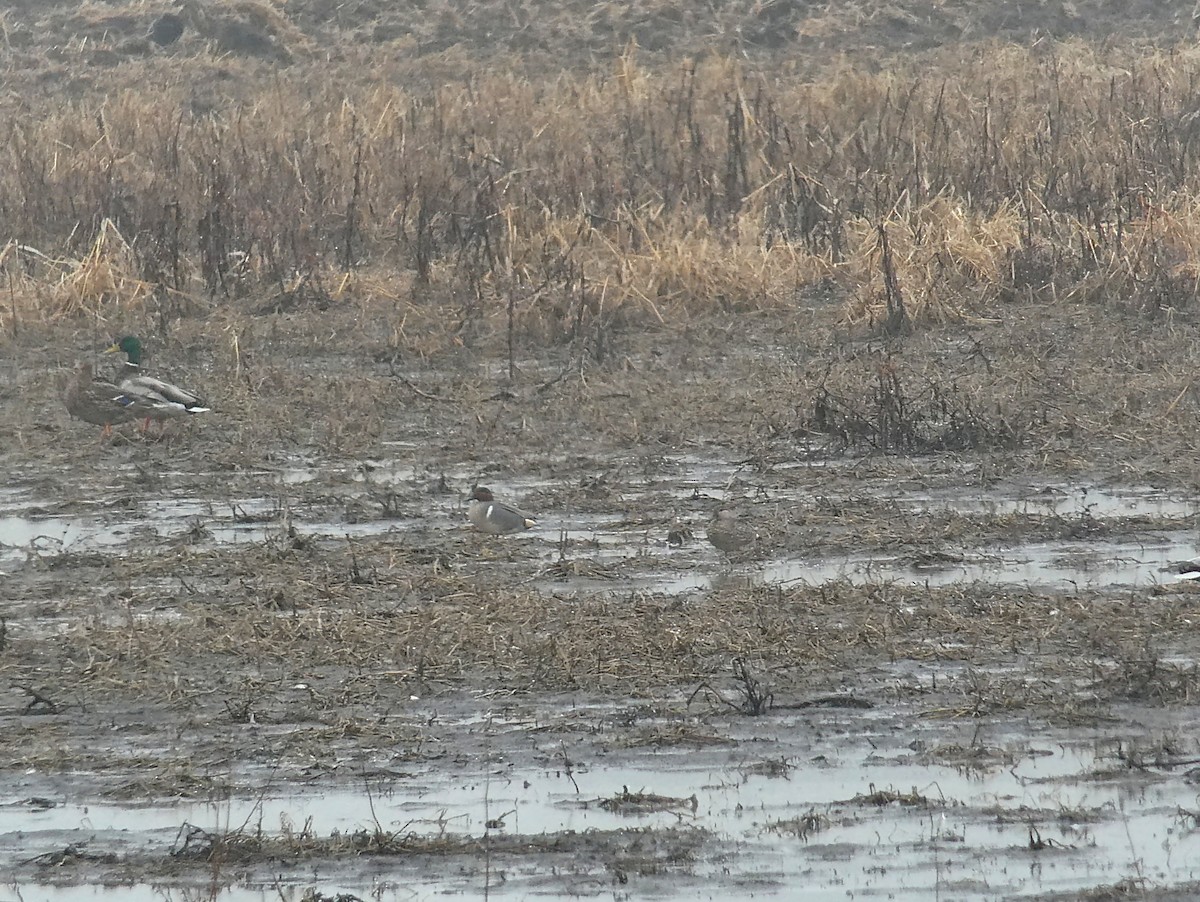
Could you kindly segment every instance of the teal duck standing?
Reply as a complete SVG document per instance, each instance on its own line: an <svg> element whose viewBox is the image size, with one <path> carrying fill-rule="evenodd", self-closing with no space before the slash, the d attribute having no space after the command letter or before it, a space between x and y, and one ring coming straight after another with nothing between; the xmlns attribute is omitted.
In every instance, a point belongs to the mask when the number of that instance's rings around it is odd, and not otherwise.
<svg viewBox="0 0 1200 902"><path fill-rule="evenodd" d="M706 538L714 547L728 555L735 555L748 550L758 544L759 537L756 531L740 522L735 510L723 509L718 511L707 526Z"/></svg>
<svg viewBox="0 0 1200 902"><path fill-rule="evenodd" d="M537 521L516 508L504 503L496 501L490 489L486 487L476 486L468 497L471 502L468 511L468 520L480 531L496 535L510 534L533 528Z"/></svg>

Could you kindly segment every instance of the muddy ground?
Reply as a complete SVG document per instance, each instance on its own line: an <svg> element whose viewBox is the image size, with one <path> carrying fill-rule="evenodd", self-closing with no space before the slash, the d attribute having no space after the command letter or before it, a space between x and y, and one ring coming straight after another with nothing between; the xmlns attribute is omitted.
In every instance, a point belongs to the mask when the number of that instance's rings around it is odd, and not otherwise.
<svg viewBox="0 0 1200 902"><path fill-rule="evenodd" d="M1128 436L1078 442L1041 414L992 448L881 453L815 415L820 371L865 354L864 387L889 347L910 386L947 345L969 369L1016 372L1018 354L1068 326L1085 335L1052 364L1077 373L1077 396L1056 398L1080 425L1115 417L1095 351L1119 316L1126 341L1190 342L1135 313L1012 319L965 339L957 326L887 341L837 326L834 307L818 299L787 316L714 316L681 330L636 330L613 336L609 355L525 348L509 381L504 330L481 327L472 341L427 360L375 359L371 333L388 329L348 308L238 320L236 355L221 313L182 321L147 343L172 376L208 391L214 410L151 438L126 425L109 443L58 405L56 379L79 356L109 365L91 331L64 327L11 340L0 540L4 575L5 825L1 850L17 898L71 898L79 884L111 885L114 898L280 898L424 898L445 893L560 897L696 893L715 898L825 898L853 891L904 898L1106 898L1119 892L1180 899L1196 888L1195 690L1200 598L1178 571L1196 554L1200 495L1185 444L1165 435L1131 460ZM461 497L478 480L538 515L539 526L517 537L485 537L468 529ZM704 541L706 522L719 507L734 507L758 540L729 558ZM974 424L984 446L1002 431L990 411ZM920 437L945 439L912 403Z"/></svg>
<svg viewBox="0 0 1200 902"><path fill-rule="evenodd" d="M119 313L104 321L8 322L0 343L0 775L0 899L223 899L605 898L1184 899L1200 895L1197 707L1200 597L1187 573L1200 548L1196 308L1008 300L976 319L891 336L847 321L836 289L800 290L791 309L741 314L717 307L676 323L610 317L585 334L552 340L519 316L510 347L507 311L443 296L277 308L258 297ZM368 60L371 44L418 58L492 47L495 37L464 26L490 18L531 69L544 69L571 47L597 64L631 36L660 60L710 44L760 60L942 51L976 35L1026 41L1110 34L1161 39L1180 25L1155 5L1045 4L1021 22L982 19L972 4L864 6L848 21L795 2L722 7L701 22L668 5L593 6L533 20L524 5L423 15L420 6L289 3L281 19L250 16L250 4L219 5L171 50L140 38L160 8L45 4L7 19L6 61L25 102L131 82L209 39L214 71L248 55L265 69L235 69L240 88L323 47ZM151 371L202 390L214 410L152 437L125 425L110 442L66 413L58 398L64 374L128 330L145 338ZM539 526L516 537L486 537L469 530L462 496L478 482L536 515ZM756 539L730 556L705 542L705 525L719 508L733 508Z"/></svg>

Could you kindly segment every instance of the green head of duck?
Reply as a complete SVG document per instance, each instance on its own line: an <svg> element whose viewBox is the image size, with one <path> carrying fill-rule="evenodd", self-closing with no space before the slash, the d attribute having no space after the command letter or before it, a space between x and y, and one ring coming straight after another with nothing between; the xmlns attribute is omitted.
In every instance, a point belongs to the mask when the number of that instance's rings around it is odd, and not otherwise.
<svg viewBox="0 0 1200 902"><path fill-rule="evenodd" d="M128 363L134 366L141 366L143 347L139 338L132 335L125 335L107 349L105 353L114 353L121 352L126 354Z"/></svg>

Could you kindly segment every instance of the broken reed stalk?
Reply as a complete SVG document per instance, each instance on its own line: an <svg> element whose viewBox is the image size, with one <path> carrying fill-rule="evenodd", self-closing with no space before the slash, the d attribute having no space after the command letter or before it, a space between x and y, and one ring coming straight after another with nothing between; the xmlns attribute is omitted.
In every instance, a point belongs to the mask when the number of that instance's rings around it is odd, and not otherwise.
<svg viewBox="0 0 1200 902"><path fill-rule="evenodd" d="M508 293L507 314L507 346L508 368L508 378L510 382L515 381L515 316L516 294L514 288L510 286Z"/></svg>
<svg viewBox="0 0 1200 902"><path fill-rule="evenodd" d="M353 251L359 204L362 192L363 168L363 146L361 140L356 143L354 158L354 167L351 197L347 205L343 260L342 265L343 272L349 273L352 267L353 259Z"/></svg>
<svg viewBox="0 0 1200 902"><path fill-rule="evenodd" d="M894 263L885 225L882 221L877 225L885 291L886 317L883 328L886 335L898 335L907 330L909 321Z"/></svg>

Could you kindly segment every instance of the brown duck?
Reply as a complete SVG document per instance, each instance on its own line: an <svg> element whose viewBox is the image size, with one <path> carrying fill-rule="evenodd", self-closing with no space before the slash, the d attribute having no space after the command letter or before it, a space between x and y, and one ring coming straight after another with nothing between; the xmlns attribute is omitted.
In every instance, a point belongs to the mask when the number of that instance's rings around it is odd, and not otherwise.
<svg viewBox="0 0 1200 902"><path fill-rule="evenodd" d="M112 382L95 378L92 364L86 361L78 363L74 376L68 383L63 396L64 404L71 415L86 422L103 427L101 438L111 435L113 426L152 415L153 408L149 401L129 394Z"/></svg>
<svg viewBox="0 0 1200 902"><path fill-rule="evenodd" d="M719 510L707 526L706 537L710 544L728 555L734 555L752 548L759 542L759 536L754 530L739 522L735 511L727 509Z"/></svg>

